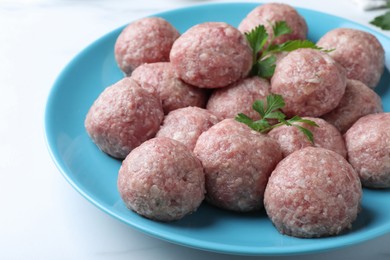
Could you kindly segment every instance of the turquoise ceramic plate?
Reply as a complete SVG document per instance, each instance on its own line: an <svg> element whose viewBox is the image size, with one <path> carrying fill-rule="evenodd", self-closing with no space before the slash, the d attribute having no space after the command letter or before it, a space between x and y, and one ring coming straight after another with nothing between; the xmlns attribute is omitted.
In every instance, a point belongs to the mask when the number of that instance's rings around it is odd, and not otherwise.
<svg viewBox="0 0 390 260"><path fill-rule="evenodd" d="M46 109L45 123L47 142L54 162L71 185L93 204L109 214L138 230L158 238L189 247L224 253L250 255L284 255L317 252L338 248L366 241L390 231L390 191L365 190L361 212L351 231L336 237L316 239L301 239L282 235L277 232L264 212L253 214L238 214L218 209L205 204L195 213L177 222L167 224L156 222L143 218L127 209L122 202L116 188L117 174L121 162L102 153L91 141L85 131L83 123L88 109L105 87L119 80L122 76L115 63L113 50L115 41L122 28L118 28L92 44L73 59L58 77L49 96ZM181 32L198 23L209 21L224 21L236 27L247 13L257 5L252 3L229 3L197 6L155 14L171 22ZM337 17L305 9L297 9L308 21L310 39L315 41L326 32L337 27L350 27L369 31L376 35L386 49L386 61L388 68L390 63L390 39L356 23ZM385 111L390 111L390 73L386 71L377 90L382 97Z"/></svg>

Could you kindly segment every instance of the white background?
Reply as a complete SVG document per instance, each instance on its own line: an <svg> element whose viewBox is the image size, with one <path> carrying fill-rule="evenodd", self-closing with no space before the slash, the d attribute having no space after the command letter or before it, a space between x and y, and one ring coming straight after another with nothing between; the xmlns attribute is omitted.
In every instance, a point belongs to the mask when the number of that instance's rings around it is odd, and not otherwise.
<svg viewBox="0 0 390 260"><path fill-rule="evenodd" d="M44 139L43 118L46 100L54 80L66 64L81 50L99 37L135 19L158 12L173 8L200 3L221 1L139 0L128 1L120 0L111 1L105 0L48 0L0 1L0 134L2 138L0 145L0 259L154 259L249 259L245 257L224 255L201 251L171 244L148 236L131 228L107 215L88 202L67 183L50 158ZM314 255L283 257L283 259L390 259L390 234L368 242L343 249ZM367 23L382 11L364 12L355 6L351 0L332 0L322 1L297 0L293 1L279 1L344 17L376 29ZM252 259L272 259L265 257L251 258Z"/></svg>

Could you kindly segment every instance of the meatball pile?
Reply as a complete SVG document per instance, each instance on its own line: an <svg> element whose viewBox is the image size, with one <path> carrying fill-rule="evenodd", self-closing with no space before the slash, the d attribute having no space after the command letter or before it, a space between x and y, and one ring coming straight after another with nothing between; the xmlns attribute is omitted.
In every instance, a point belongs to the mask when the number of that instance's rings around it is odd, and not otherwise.
<svg viewBox="0 0 390 260"><path fill-rule="evenodd" d="M261 24L272 37L272 24L283 21L291 28L291 32L276 39L274 43L280 44L289 40L306 39L308 28L304 18L290 5L271 3L258 6L244 18L237 28L224 22L208 22L194 25L181 35L168 21L157 17L143 18L128 25L119 36L114 48L118 66L124 73L124 78L105 89L92 105L86 116L85 127L88 134L97 147L110 156L123 161L118 176L118 188L121 198L129 209L147 218L158 221L176 221L196 211L203 201L225 210L243 212L264 210L280 233L298 237L320 237L336 235L349 230L359 213L363 187L371 188L390 188L390 114L383 111L381 100L374 90L384 69L384 51L378 40L372 34L354 29L340 28L329 32L318 41L318 45L333 50L329 52L313 49L299 49L278 55L273 76L266 80L251 73L255 55L245 34ZM251 106L258 99L265 103L269 94L279 94L286 104L281 110L289 118L296 116L315 122L316 126L297 122L297 127L286 125L276 127L268 132L261 133L234 119L241 112L254 121L262 118ZM313 133L314 142L310 142L302 131L302 126ZM271 125L278 122L269 119Z"/></svg>

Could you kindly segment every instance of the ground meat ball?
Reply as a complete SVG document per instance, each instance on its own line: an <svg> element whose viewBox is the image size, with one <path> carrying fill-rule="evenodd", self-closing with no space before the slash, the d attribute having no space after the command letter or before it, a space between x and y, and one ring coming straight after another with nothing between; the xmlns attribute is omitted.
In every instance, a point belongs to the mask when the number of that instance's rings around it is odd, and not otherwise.
<svg viewBox="0 0 390 260"><path fill-rule="evenodd" d="M135 68L144 63L151 63L156 62L169 61L169 54L173 43L180 35L178 31L168 22L162 18L154 17L147 17L136 21L128 25L120 34L115 44L115 58L120 68L128 77Z"/></svg>
<svg viewBox="0 0 390 260"><path fill-rule="evenodd" d="M319 147L331 150L338 153L346 158L347 154L345 144L343 137L340 133L335 127L324 120L320 118L304 117L304 118L315 122L319 126L317 127L308 125L305 123L297 123L297 124L306 128L312 132L314 140L314 145L308 139L298 128L291 126L284 125L276 128L270 131L268 135L273 138L278 142L281 147L284 157L300 149L310 146Z"/></svg>
<svg viewBox="0 0 390 260"><path fill-rule="evenodd" d="M118 188L120 195L127 207L141 215L154 220L163 221L171 221L180 219L196 210L204 199L205 187L205 179L203 169L201 163L189 149L181 143L169 138L161 137L151 139L145 142L130 153L123 162L118 174Z"/></svg>
<svg viewBox="0 0 390 260"><path fill-rule="evenodd" d="M243 79L225 88L215 90L209 99L207 105L207 109L220 118L220 119L233 118L239 113L243 113L254 119L260 119L258 113L251 108L255 100L265 100L270 93L270 85L268 81L257 76L249 78Z"/></svg>
<svg viewBox="0 0 390 260"><path fill-rule="evenodd" d="M225 23L219 22L208 22L200 24L194 26L185 32L173 45L170 55L170 59L180 78L189 84L203 88L216 88L226 86L246 76L249 72L252 66L252 50L244 35L235 28Z"/></svg>
<svg viewBox="0 0 390 260"><path fill-rule="evenodd" d="M362 182L363 186L374 188L390 188L390 113L379 113L365 116L361 118L346 132L345 137L348 154L348 160L358 173Z"/></svg>
<svg viewBox="0 0 390 260"><path fill-rule="evenodd" d="M198 158L202 161L206 176L206 197L207 201L214 205L225 209L242 212L253 211L263 208L263 196L265 187L270 174L282 157L279 145L273 139L252 130L247 126L232 119L225 119L212 127L201 135L198 140L195 147L194 152Z"/></svg>
<svg viewBox="0 0 390 260"><path fill-rule="evenodd" d="M240 31L244 32L248 32L250 31L259 25L265 26L267 32L272 39L273 33L272 27L276 22L281 21L285 21L292 31L291 33L281 36L275 39L275 43L279 44L285 42L289 40L306 39L308 28L305 19L291 6L286 4L278 3L271 3L267 4L261 5L251 11L242 21L238 27Z"/></svg>
<svg viewBox="0 0 390 260"><path fill-rule="evenodd" d="M144 141L153 137L158 130L164 116L159 98L154 94L148 92L139 86L135 81L130 78L124 78L103 91L91 107L85 119L85 126L89 135L99 148L106 153L114 157L124 159L131 150L138 146Z"/></svg>
<svg viewBox="0 0 390 260"><path fill-rule="evenodd" d="M339 65L328 55L319 51L311 49L299 49L291 52L277 63L274 74L271 80L271 92L282 95L286 104L282 110L289 117L296 115L303 116L318 117L334 109L339 103L345 91L346 83L346 77L344 69Z"/></svg>
<svg viewBox="0 0 390 260"><path fill-rule="evenodd" d="M339 104L335 109L328 113L322 116L326 121L332 124L343 134L361 117L370 114L383 112L381 97L363 83L357 80L347 80L347 84L346 88L345 93Z"/></svg>
<svg viewBox="0 0 390 260"><path fill-rule="evenodd" d="M293 153L280 162L276 168L272 173L266 188L264 198L264 205L267 213L273 223L280 233L292 236L305 238L329 236L339 234L344 230L350 228L352 223L356 218L358 213L362 192L361 184L358 176L349 163L340 155L332 151L321 148L307 147Z"/></svg>
<svg viewBox="0 0 390 260"><path fill-rule="evenodd" d="M317 45L327 49L334 49L328 54L336 61L346 68L348 78L359 80L371 88L376 87L384 70L384 50L382 46L375 36L369 33L355 29L343 28L337 28L327 33L318 41Z"/></svg>
<svg viewBox="0 0 390 260"><path fill-rule="evenodd" d="M170 62L161 62L159 63L143 64L134 70L131 77L139 83L144 88L150 91L156 90L161 100L164 112L166 114L176 109L189 106L195 106L204 107L207 99L206 94L204 90L189 85L180 80Z"/></svg>
<svg viewBox="0 0 390 260"><path fill-rule="evenodd" d="M179 141L184 144L192 151L194 148L197 140L200 135L201 134L215 124L219 122L218 118L207 110L202 108L194 107L187 107L172 111L167 115L165 117L162 125L156 135L156 136L160 137L160 136L172 138L173 139Z"/></svg>

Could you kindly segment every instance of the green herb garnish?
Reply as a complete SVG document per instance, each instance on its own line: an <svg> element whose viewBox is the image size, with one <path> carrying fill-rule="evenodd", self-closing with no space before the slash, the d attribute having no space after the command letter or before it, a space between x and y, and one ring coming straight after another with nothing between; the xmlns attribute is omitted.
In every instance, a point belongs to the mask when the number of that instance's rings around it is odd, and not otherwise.
<svg viewBox="0 0 390 260"><path fill-rule="evenodd" d="M370 24L374 25L384 30L390 30L390 11L388 11L384 14L376 17L371 21L370 20ZM389 4L388 2L387 7L390 8L390 3Z"/></svg>
<svg viewBox="0 0 390 260"><path fill-rule="evenodd" d="M310 120L304 119L298 116L295 116L289 119L286 119L286 115L279 110L284 107L285 103L282 96L276 94L272 94L267 96L266 101L266 105L262 100L257 100L253 103L252 108L259 113L260 119L255 121L243 113L239 113L234 119L247 125L254 130L262 133L266 133L271 130L277 127L284 125L296 127L303 133L312 144L314 143L314 139L311 131L295 123L304 123L312 126L319 127L316 123ZM271 125L268 120L271 119L276 119L278 123Z"/></svg>
<svg viewBox="0 0 390 260"><path fill-rule="evenodd" d="M302 48L310 48L320 50L323 48L316 46L316 44L308 40L293 40L287 41L281 44L274 44L275 39L281 36L292 32L285 21L277 21L272 27L273 32L273 36L270 38L264 26L260 25L256 27L248 33L245 33L247 39L253 51L253 64L251 72L251 76L257 75L263 78L271 78L274 72L275 68L276 56L273 54L284 52L290 52L297 49Z"/></svg>

